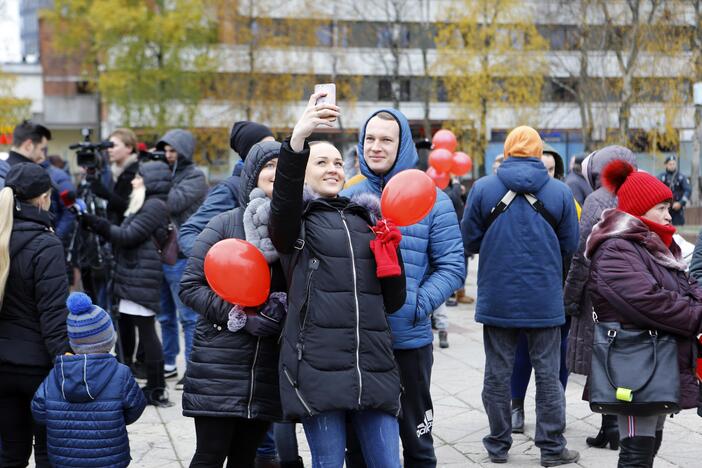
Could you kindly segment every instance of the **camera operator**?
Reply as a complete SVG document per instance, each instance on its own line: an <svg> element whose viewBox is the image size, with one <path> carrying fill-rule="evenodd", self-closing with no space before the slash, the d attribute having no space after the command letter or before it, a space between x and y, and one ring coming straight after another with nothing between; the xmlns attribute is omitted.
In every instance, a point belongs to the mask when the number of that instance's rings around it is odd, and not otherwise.
<svg viewBox="0 0 702 468"><path fill-rule="evenodd" d="M47 128L42 125L26 120L16 126L13 132L13 140L7 163L11 166L21 163L34 163L39 164L43 162L46 158L45 152L48 145L48 141L52 138L51 132Z"/></svg>
<svg viewBox="0 0 702 468"><path fill-rule="evenodd" d="M143 390L148 403L157 406L170 406L165 388L163 353L156 331L154 317L160 310L161 288L164 277L159 250L165 243L167 236L168 217L166 202L171 185L171 172L166 164L156 161L141 163L137 174L132 181L133 188L124 221L119 226L112 224L106 219L84 212L78 208L82 225L98 234L112 244L115 257L114 292L120 317L119 321L121 340L125 363L129 366L134 350L134 341L128 339L130 330L136 326L139 332L139 339L143 343L146 363L147 383Z"/></svg>
<svg viewBox="0 0 702 468"><path fill-rule="evenodd" d="M192 161L196 141L190 132L180 129L175 129L166 133L156 144L157 150L165 152L166 159L173 172L173 186L168 195L168 207L171 220L178 229L199 207L207 196L208 188L204 173L195 167ZM176 358L179 352L178 320L180 322L185 336L185 353L186 363L190 355L195 327L200 314L183 305L179 297L180 281L187 262L187 257L181 252L175 265L163 264L164 282L161 293L161 311L158 317L162 330L163 345L166 377L177 377ZM182 388L182 379L177 383L176 389Z"/></svg>
<svg viewBox="0 0 702 468"><path fill-rule="evenodd" d="M132 188L131 183L138 171L139 166L137 150L137 137L130 129L118 128L110 134L109 140L114 145L106 150L109 156L112 186L106 186L99 178L91 181L91 188L94 194L107 201L107 217L113 224L120 224L124 219L124 213L127 209Z"/></svg>

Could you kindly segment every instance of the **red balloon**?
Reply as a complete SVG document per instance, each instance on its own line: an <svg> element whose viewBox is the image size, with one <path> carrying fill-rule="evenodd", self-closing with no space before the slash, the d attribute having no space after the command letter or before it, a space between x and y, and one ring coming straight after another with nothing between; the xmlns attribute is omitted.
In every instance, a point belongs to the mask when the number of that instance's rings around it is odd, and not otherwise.
<svg viewBox="0 0 702 468"><path fill-rule="evenodd" d="M461 152L457 152L453 154L452 168L450 172L456 175L461 176L471 171L472 167L472 161L470 157L465 153Z"/></svg>
<svg viewBox="0 0 702 468"><path fill-rule="evenodd" d="M384 217L400 226L408 226L416 223L423 219L432 209L436 200L436 190L434 182L422 171L415 169L411 169L400 172L393 177L384 188L381 198L381 210Z"/></svg>
<svg viewBox="0 0 702 468"><path fill-rule="evenodd" d="M429 167L427 170L427 175L433 180L435 184L438 188L443 190L449 185L450 178L449 174L445 172L438 172L434 167Z"/></svg>
<svg viewBox="0 0 702 468"><path fill-rule="evenodd" d="M245 240L235 239L224 239L212 246L206 255L204 263L204 270L207 281L213 291L227 302L246 307L260 306L268 299L271 278L268 264L262 253L254 246Z"/></svg>
<svg viewBox="0 0 702 468"><path fill-rule="evenodd" d="M452 153L456 150L457 145L457 141L456 137L452 131L444 129L441 129L435 133L432 140L433 148L437 149L442 148L447 150Z"/></svg>
<svg viewBox="0 0 702 468"><path fill-rule="evenodd" d="M451 152L446 149L440 148L438 149L434 149L429 155L428 161L430 166L436 169L437 172L450 172L453 162L453 156Z"/></svg>

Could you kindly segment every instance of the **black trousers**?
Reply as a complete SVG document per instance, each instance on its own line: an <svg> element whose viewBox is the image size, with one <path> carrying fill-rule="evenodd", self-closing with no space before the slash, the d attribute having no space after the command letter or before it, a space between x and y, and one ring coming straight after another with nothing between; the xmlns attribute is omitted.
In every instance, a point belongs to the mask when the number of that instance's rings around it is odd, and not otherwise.
<svg viewBox="0 0 702 468"><path fill-rule="evenodd" d="M433 364L433 344L421 348L405 350L394 350L395 358L399 368L401 380L404 391L401 400L402 411L399 420L399 426L403 449L404 468L435 468L437 463L433 445L433 438L431 432L433 425L433 405L430 393L431 372ZM365 464L359 443L355 436L353 431L347 431L347 444L346 463L348 468L365 468Z"/></svg>
<svg viewBox="0 0 702 468"><path fill-rule="evenodd" d="M195 454L189 468L221 468L227 458L227 468L253 468L257 449L271 423L265 421L240 418L195 417L195 422L197 445Z"/></svg>
<svg viewBox="0 0 702 468"><path fill-rule="evenodd" d="M46 441L46 428L34 422L31 412L31 402L35 392L44 379L42 375L28 375L9 372L0 372L0 436L2 443L0 458L0 467L7 468L26 467L32 452L32 446L34 442L35 467L49 468Z"/></svg>
<svg viewBox="0 0 702 468"><path fill-rule="evenodd" d="M136 340L135 333L135 329L138 330L139 343L139 347L144 349L144 360L150 362L163 361L163 349L156 332L155 317L148 317L125 314L120 314L119 319L120 342L122 346L125 362L126 365L131 365L134 353Z"/></svg>

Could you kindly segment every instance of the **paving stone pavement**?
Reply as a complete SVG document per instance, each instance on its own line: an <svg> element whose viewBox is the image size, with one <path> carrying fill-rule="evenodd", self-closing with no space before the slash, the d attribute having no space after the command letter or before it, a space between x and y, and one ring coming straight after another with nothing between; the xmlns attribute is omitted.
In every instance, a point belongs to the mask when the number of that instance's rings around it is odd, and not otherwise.
<svg viewBox="0 0 702 468"><path fill-rule="evenodd" d="M435 340L432 389L435 411L433 432L439 467L496 466L490 463L480 440L488 431L488 423L481 400L484 359L482 340L482 327L474 321L474 306L464 306L449 309L449 349L441 350ZM181 393L172 390L171 395L177 406L165 409L148 408L138 422L129 427L133 461L131 466L141 468L174 467L187 467L195 449L195 436L193 419L182 416L180 403ZM585 438L596 433L601 417L591 413L586 402L581 400L584 378L572 374L567 389L567 428L565 433L569 448L580 451L581 457L577 467L605 468L616 467L618 452L586 447ZM685 467L702 467L702 421L694 411L688 410L666 421L663 443L655 463L656 468ZM525 403L526 417L526 432L522 435L515 435L508 466L521 467L539 467L539 451L534 444L534 385L532 380ZM309 450L302 430L298 424L298 439L301 454L307 466L311 466ZM471 271L468 282L468 292L475 296L475 270L478 262L470 262ZM174 380L168 384L173 388Z"/></svg>

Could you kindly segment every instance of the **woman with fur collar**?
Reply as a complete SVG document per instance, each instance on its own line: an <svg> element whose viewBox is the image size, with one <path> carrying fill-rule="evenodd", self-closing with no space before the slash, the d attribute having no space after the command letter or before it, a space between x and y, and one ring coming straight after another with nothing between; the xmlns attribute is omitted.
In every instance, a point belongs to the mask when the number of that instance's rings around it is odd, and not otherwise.
<svg viewBox="0 0 702 468"><path fill-rule="evenodd" d="M183 415L195 418L197 447L190 467L221 467L227 457L229 466L253 466L256 450L272 422L282 419L278 386L278 339L286 308L286 285L278 254L274 248L268 233L271 197L281 143L268 141L255 144L249 152L240 179L241 206L214 217L197 237L181 281L180 297L183 303L200 314L193 341L193 347L185 376L183 400ZM271 292L266 303L258 308L244 308L221 299L210 287L204 274L204 260L210 248L219 241L230 238L246 240L258 248L267 260L271 273ZM232 271L232 281L239 275L246 275L246 271Z"/></svg>
<svg viewBox="0 0 702 468"><path fill-rule="evenodd" d="M654 177L644 172L636 172L632 165L622 160L615 160L606 166L602 174L603 184L618 197L617 208L605 211L600 222L594 227L587 241L586 254L591 261L589 288L594 310L600 322L619 322L624 327L650 329L673 335L677 338L680 381L680 405L683 409L697 407L698 385L694 370L695 344L696 336L702 332L702 288L685 273L686 265L681 261L680 250L673 240L675 229L672 225L669 210L673 197L671 190ZM665 416L635 417L618 415L621 448L618 467L650 467L661 444Z"/></svg>
<svg viewBox="0 0 702 468"><path fill-rule="evenodd" d="M288 420L302 420L315 467L342 467L344 460L347 418L359 438L368 465L396 468L400 466L398 414L401 391L399 373L393 356L391 335L386 315L399 309L405 301L405 278L399 248L400 233L395 227L375 237L372 227L377 222L378 197L348 198L338 196L344 185L343 160L338 150L326 142L308 144L307 139L318 126L333 126L333 121L339 117L339 108L330 104L316 105L316 100L324 94L313 94L289 141L284 142L281 149L271 205L271 240L280 254L289 285L288 314L281 342L279 373L283 414Z"/></svg>

